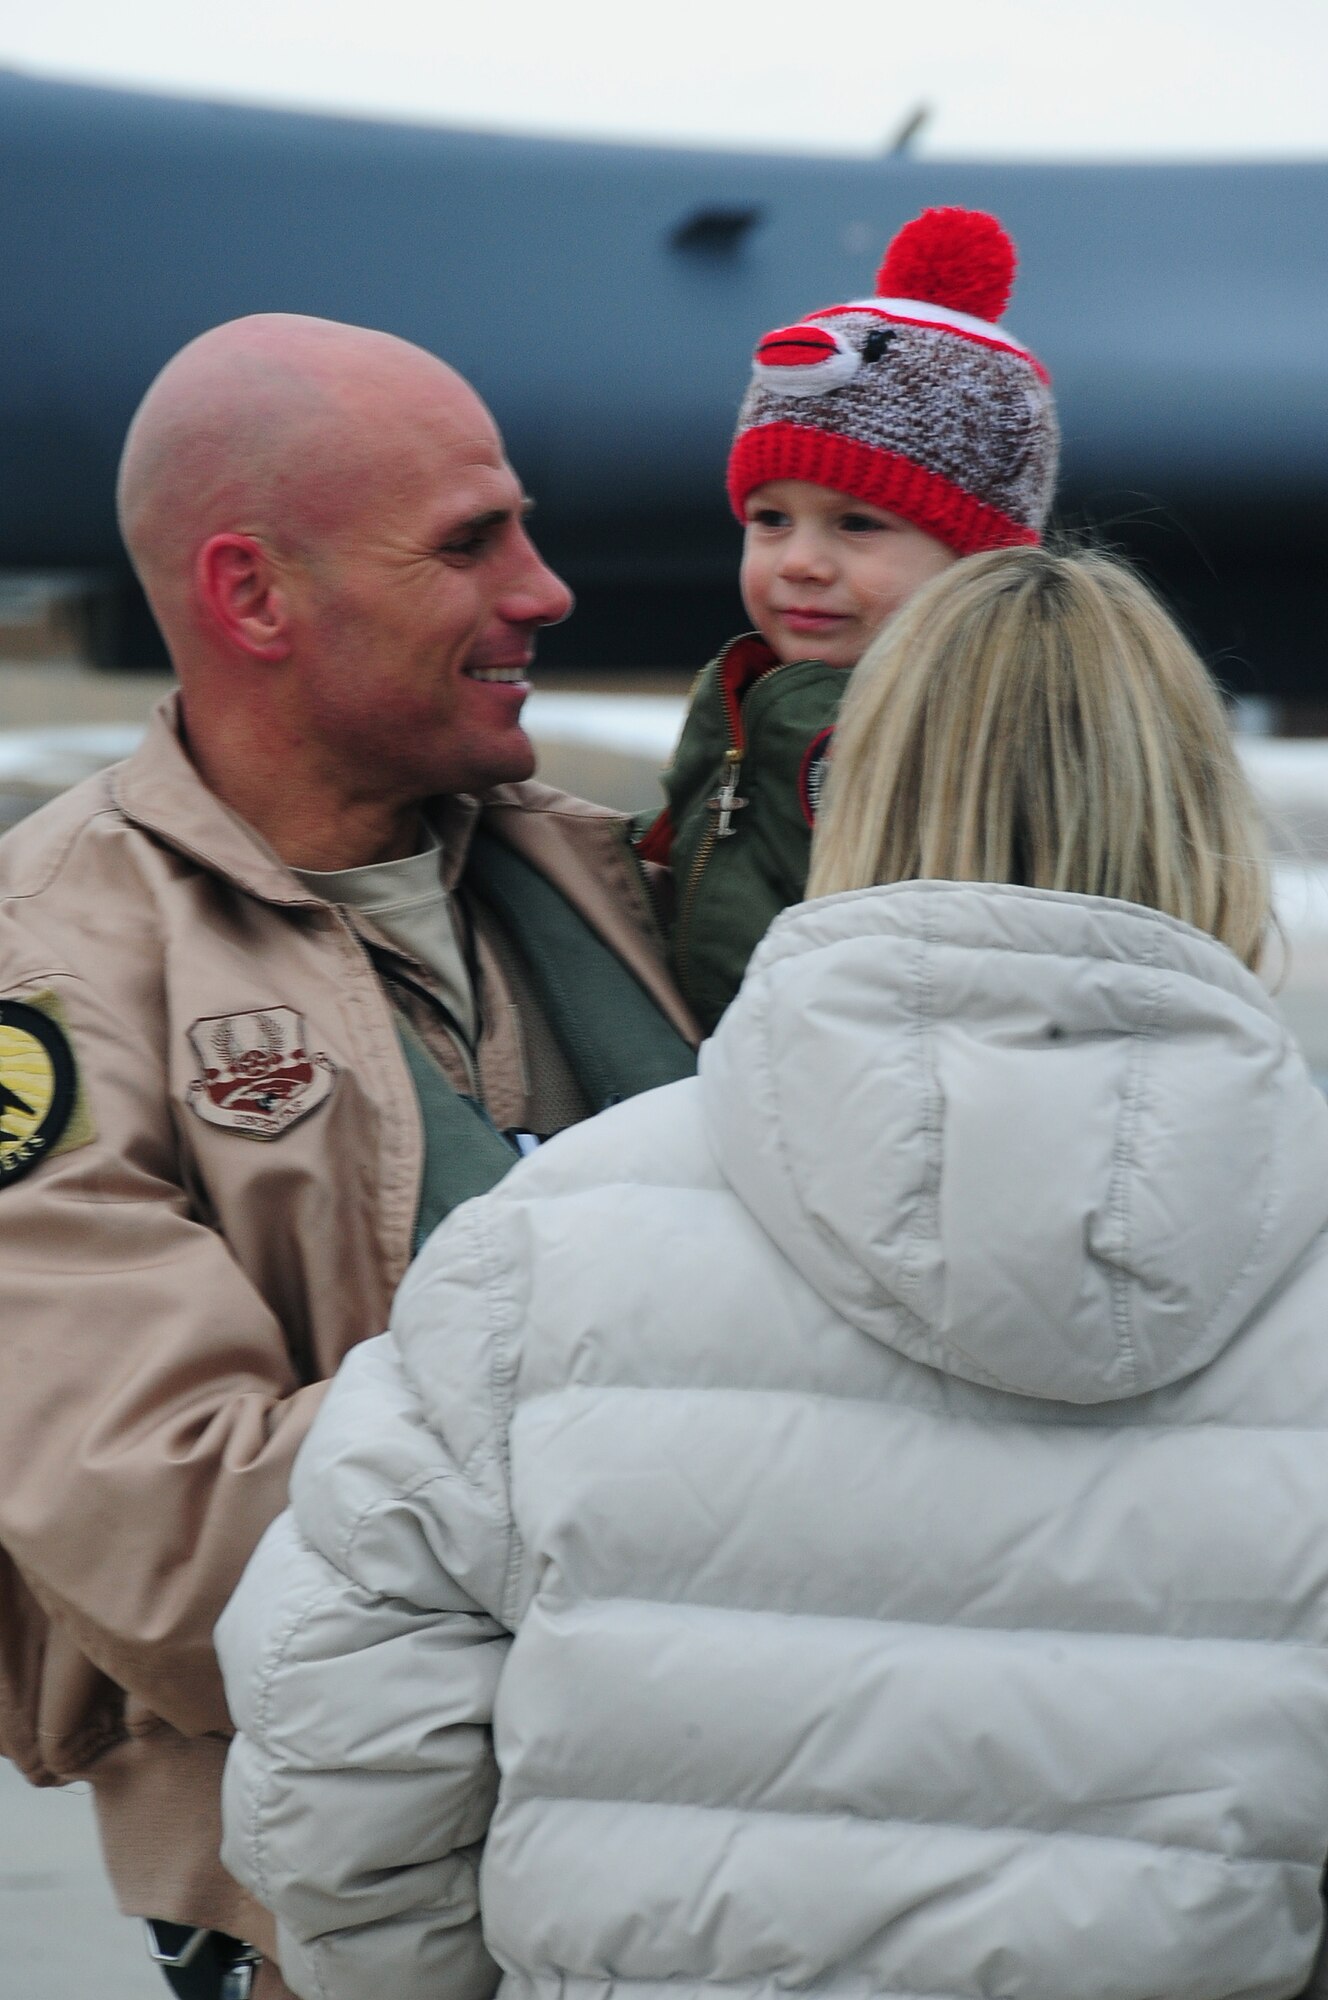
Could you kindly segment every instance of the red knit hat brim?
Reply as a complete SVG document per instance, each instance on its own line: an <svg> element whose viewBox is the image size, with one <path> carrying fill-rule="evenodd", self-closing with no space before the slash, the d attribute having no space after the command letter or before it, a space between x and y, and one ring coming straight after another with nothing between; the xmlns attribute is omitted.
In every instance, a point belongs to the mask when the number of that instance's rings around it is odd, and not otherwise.
<svg viewBox="0 0 1328 2000"><path fill-rule="evenodd" d="M899 455L832 432L788 422L758 424L738 435L729 458L727 489L734 513L741 522L747 497L757 486L783 479L797 479L842 492L906 519L962 556L999 548L1038 544L1038 530L1017 521L942 476Z"/></svg>

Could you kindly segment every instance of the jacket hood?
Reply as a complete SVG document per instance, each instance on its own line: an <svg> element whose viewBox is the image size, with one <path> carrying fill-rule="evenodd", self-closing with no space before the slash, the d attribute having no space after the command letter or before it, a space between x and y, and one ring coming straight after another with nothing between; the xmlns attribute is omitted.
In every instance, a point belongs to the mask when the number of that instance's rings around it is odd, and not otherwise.
<svg viewBox="0 0 1328 2000"><path fill-rule="evenodd" d="M792 1263L837 1312L880 1342L950 1374L1031 1397L1088 1405L1132 1396L1183 1378L1212 1360L1328 1221L1328 1110L1266 994L1226 948L1186 924L1127 903L1002 886L907 882L798 905L774 924L700 1063L705 1124L727 1180Z"/></svg>

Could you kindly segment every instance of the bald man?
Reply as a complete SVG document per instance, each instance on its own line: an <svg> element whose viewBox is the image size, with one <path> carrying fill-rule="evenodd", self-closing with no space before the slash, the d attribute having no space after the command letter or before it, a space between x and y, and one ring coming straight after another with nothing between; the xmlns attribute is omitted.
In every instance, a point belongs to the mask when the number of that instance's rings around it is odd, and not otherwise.
<svg viewBox="0 0 1328 2000"><path fill-rule="evenodd" d="M571 598L528 539L525 498L485 406L442 362L391 336L307 319L266 315L214 329L176 356L148 392L127 437L118 489L123 533L179 675L135 756L27 819L0 843L0 1083L21 1103L0 1128L0 1545L0 1735L36 1781L90 1779L120 1907L151 1920L178 1993L239 1995L249 1980L236 1939L264 1954L254 1992L280 1994L271 1923L220 1869L218 1791L229 1721L210 1642L213 1625L264 1526L284 1505L290 1463L329 1377L351 1345L383 1328L395 1286L427 1229L542 1139L613 1100L691 1069L693 1025L669 982L625 819L529 782L535 759L520 721L537 630L567 614Z"/></svg>

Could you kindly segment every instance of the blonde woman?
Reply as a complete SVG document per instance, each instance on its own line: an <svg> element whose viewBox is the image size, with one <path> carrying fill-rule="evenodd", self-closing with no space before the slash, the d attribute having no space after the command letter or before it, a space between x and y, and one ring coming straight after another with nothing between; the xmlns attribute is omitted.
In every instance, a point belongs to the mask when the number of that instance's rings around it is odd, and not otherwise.
<svg viewBox="0 0 1328 2000"><path fill-rule="evenodd" d="M238 1736L228 1767L226 1863L279 1914L287 1979L319 2000L481 2000L503 1976L510 1996L848 1995L1183 2000L1299 1995L1315 1973L1328 1800L1328 1113L1254 974L1269 914L1258 826L1216 695L1174 626L1129 574L1103 559L1018 550L969 559L926 588L861 662L845 706L807 901L777 921L691 1080L631 1102L555 1142L434 1236L399 1295L391 1332L348 1358L297 1464L290 1512L269 1532L219 1630Z"/></svg>

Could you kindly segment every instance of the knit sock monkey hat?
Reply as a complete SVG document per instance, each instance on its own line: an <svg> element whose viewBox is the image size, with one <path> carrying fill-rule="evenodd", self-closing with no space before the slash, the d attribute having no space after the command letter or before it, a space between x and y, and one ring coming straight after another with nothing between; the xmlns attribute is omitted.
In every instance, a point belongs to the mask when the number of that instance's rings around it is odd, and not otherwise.
<svg viewBox="0 0 1328 2000"><path fill-rule="evenodd" d="M1055 482L1059 436L1048 373L1024 346L997 323L1013 287L1015 247L996 218L978 211L942 208L928 210L903 227L890 244L877 275L877 296L819 309L796 324L768 332L758 343L729 461L727 492L740 520L750 491L770 481L796 478L841 491L909 520L962 555L1039 541Z"/></svg>

